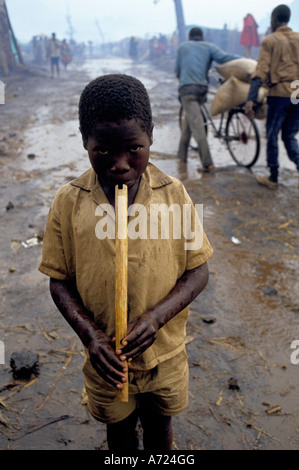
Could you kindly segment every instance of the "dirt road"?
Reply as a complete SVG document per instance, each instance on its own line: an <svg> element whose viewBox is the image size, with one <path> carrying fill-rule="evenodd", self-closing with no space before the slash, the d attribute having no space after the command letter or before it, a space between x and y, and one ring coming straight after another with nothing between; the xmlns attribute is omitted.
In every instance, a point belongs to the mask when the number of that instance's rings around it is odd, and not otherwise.
<svg viewBox="0 0 299 470"><path fill-rule="evenodd" d="M299 409L299 364L291 363L292 342L299 339L299 296L298 287L299 267L298 176L281 149L281 185L276 193L256 184L254 174L266 173L263 138L261 156L252 171L237 168L225 149L210 133L209 139L218 172L204 175L198 171L200 164L196 152L191 151L187 165L178 164L176 153L179 138L177 84L173 74L154 67L147 63L133 64L128 60L105 59L89 61L79 68L74 67L57 79L51 80L48 71L24 73L7 81L5 105L1 105L0 138L1 218L0 275L1 310L0 315L0 341L5 350L4 364L0 364L0 449L18 449L77 450L107 449L105 427L89 417L81 397L83 384L81 372L82 356L80 343L54 306L48 292L48 279L36 270L42 250L37 235L43 230L50 204L58 188L90 167L78 133L77 108L80 92L89 80L103 73L122 72L133 74L143 81L151 96L155 126L151 161L164 171L182 180L194 201L204 203L204 226L215 252L210 264L210 280L207 288L192 305L188 329L187 348L190 366L190 392L188 409L174 419L174 448L179 450L262 449L299 449L298 413ZM10 368L10 360L12 353L23 349L39 354L40 374L22 382L14 380ZM261 133L264 134L264 122L259 122Z"/></svg>

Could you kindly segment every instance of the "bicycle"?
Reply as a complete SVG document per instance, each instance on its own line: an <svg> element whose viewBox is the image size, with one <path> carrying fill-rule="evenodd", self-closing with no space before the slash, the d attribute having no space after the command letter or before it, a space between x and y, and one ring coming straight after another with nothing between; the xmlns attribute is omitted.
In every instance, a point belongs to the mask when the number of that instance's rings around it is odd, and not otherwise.
<svg viewBox="0 0 299 470"><path fill-rule="evenodd" d="M201 109L205 126L206 134L208 134L208 129L209 123L212 127L214 132L214 137L224 140L231 155L234 161L240 166L248 168L252 167L256 162L259 156L260 148L260 134L256 123L254 119L250 120L245 114L244 105L232 108L228 112L225 126L224 127L226 113L221 113L220 118L219 127L217 128L214 120L205 104L202 104ZM179 116L180 127L182 125L182 119L184 119L184 113L181 105ZM192 148L196 150L193 146Z"/></svg>

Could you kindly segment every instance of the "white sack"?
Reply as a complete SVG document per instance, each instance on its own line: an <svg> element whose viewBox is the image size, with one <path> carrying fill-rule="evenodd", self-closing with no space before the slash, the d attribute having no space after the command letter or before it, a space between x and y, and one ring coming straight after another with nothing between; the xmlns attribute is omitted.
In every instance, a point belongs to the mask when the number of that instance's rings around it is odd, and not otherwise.
<svg viewBox="0 0 299 470"><path fill-rule="evenodd" d="M252 59L246 58L242 58L238 59L234 59L223 64L218 65L215 67L217 71L223 78L228 79L233 76L245 82L250 83L251 76L255 70L257 65L257 61Z"/></svg>

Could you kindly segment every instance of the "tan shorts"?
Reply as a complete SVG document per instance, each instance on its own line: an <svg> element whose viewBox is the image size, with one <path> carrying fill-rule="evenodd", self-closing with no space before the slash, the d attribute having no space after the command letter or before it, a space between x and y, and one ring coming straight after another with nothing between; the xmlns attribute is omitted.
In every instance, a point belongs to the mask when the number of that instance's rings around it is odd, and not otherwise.
<svg viewBox="0 0 299 470"><path fill-rule="evenodd" d="M146 399L147 408L163 415L169 416L176 415L188 407L188 395L189 373L187 355L184 350L176 356L160 364L151 370L145 371L137 370L133 371L129 371L129 401L125 403L117 401L116 389L105 381L94 371L91 372L90 368L83 368L88 410L93 417L98 420L105 423L113 423L121 421L126 418L134 411L138 404L138 394L147 394Z"/></svg>

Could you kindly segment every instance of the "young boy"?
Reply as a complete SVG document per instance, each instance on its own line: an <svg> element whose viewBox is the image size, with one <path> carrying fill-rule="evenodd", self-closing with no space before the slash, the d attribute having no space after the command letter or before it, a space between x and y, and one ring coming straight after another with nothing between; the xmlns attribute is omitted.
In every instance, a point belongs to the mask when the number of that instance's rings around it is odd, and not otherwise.
<svg viewBox="0 0 299 470"><path fill-rule="evenodd" d="M186 249L186 236L156 237L144 232L150 225L149 216L151 208L161 204L165 206L190 207L193 226L196 215L194 206L181 182L164 174L149 162L149 153L152 142L153 124L149 97L142 83L133 77L115 74L101 77L91 82L82 92L79 107L80 132L92 167L80 177L60 188L50 209L43 245L43 253L39 270L50 277L50 292L57 307L83 343L85 354L83 371L89 411L94 418L107 424L108 448L113 451L137 450L136 425L139 417L142 425L144 450L154 451L172 449L172 416L187 408L188 397L188 366L185 345L186 322L188 317L188 306L204 288L208 281L207 259L211 257L213 251L203 231L203 241L200 247L192 245L191 249ZM107 208L115 205L115 186L126 184L128 189L128 206L136 205L140 214L146 215L147 225L128 240L128 330L120 348L115 350L115 240L111 237L99 236L99 207ZM122 389L127 370L123 362L128 360L129 401L124 403L117 400L117 389ZM110 215L103 211L108 222ZM129 222L133 218L129 212Z"/></svg>

